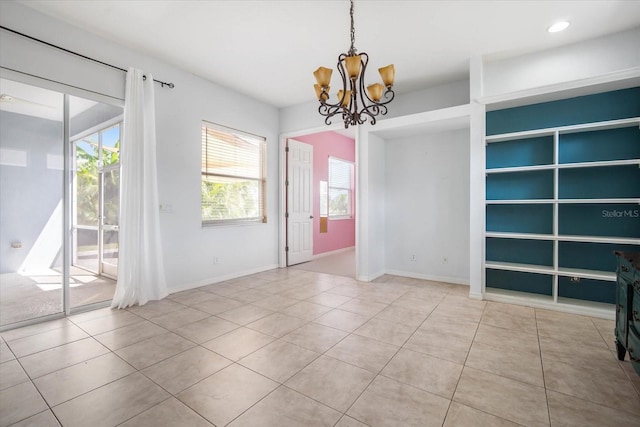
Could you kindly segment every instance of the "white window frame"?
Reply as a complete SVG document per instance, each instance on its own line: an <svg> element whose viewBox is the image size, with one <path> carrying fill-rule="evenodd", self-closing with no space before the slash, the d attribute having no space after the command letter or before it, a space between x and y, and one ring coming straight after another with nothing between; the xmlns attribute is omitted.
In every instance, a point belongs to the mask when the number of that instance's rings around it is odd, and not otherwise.
<svg viewBox="0 0 640 427"><path fill-rule="evenodd" d="M327 194L328 200L328 220L349 220L354 218L354 199L353 195L354 189L354 177L355 169L354 162L333 156L329 156L328 161L328 190ZM350 187L343 187L332 185L332 162L340 162L348 165L350 169ZM346 215L332 214L331 209L331 193L333 189L338 190L346 190L348 194L348 212Z"/></svg>
<svg viewBox="0 0 640 427"><path fill-rule="evenodd" d="M203 227L216 226L267 223L266 206L266 138L261 136L242 131L214 123L203 120L201 124L201 148L202 152L201 167L201 219ZM207 177L216 177L237 179L238 178L257 182L259 190L258 202L259 204L259 215L250 217L214 219L204 217L202 194L202 186ZM208 172L205 159L207 150L207 129L225 133L241 139L245 138L259 141L260 153L258 162L259 174L257 178L253 177L243 176L236 174L221 174Z"/></svg>

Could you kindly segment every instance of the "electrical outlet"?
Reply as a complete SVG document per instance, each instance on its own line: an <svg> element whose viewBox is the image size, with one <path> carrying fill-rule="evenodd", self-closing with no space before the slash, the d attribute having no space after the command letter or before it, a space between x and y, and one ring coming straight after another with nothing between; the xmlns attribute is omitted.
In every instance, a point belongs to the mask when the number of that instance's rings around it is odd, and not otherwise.
<svg viewBox="0 0 640 427"><path fill-rule="evenodd" d="M416 256L415 254L411 254L410 259L412 261L416 261Z"/></svg>
<svg viewBox="0 0 640 427"><path fill-rule="evenodd" d="M159 209L160 213L172 213L173 211L173 209L172 204L168 203L163 203L159 205Z"/></svg>
<svg viewBox="0 0 640 427"><path fill-rule="evenodd" d="M220 258L216 256L214 256L213 260L213 264L219 264L220 262Z"/></svg>
<svg viewBox="0 0 640 427"><path fill-rule="evenodd" d="M574 276L570 278L570 282L575 283L579 283L581 279L579 278L581 277L578 277Z"/></svg>

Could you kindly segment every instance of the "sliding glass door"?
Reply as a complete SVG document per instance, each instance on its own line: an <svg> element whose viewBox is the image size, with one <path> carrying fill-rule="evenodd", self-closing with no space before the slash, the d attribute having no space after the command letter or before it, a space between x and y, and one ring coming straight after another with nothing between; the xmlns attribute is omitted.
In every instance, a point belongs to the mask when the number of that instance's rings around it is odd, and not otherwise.
<svg viewBox="0 0 640 427"><path fill-rule="evenodd" d="M89 305L111 300L115 289L118 253L119 175L119 150L123 108L1 78L2 95L0 101L0 328L6 328L53 316ZM65 101L68 105L67 115L64 108Z"/></svg>
<svg viewBox="0 0 640 427"><path fill-rule="evenodd" d="M0 98L0 326L63 312L62 295L63 244L64 184L63 94L8 80L0 79L2 94Z"/></svg>
<svg viewBox="0 0 640 427"><path fill-rule="evenodd" d="M70 304L72 308L111 300L115 290L115 279L117 275L118 244L119 194L119 174L120 170L119 153L122 124L122 108L71 96L69 100L71 154L72 158L71 195L72 199L71 220L72 229L71 250Z"/></svg>

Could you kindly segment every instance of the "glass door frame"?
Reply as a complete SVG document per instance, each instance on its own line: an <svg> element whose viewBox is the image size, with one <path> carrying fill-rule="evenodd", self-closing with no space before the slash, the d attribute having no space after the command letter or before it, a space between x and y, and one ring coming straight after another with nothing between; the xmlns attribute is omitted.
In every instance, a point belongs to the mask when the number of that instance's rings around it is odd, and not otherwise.
<svg viewBox="0 0 640 427"><path fill-rule="evenodd" d="M118 220L118 224L108 224L104 222L106 217L104 209L105 205L104 201L105 191L105 174L112 171L118 171L118 188L120 183L120 163L119 163L107 166L102 166L99 176L100 202L101 210L99 220L99 229L98 233L99 239L99 260L100 274L113 279L117 279L117 265L105 261L105 233L110 232L119 232L119 217Z"/></svg>
<svg viewBox="0 0 640 427"><path fill-rule="evenodd" d="M99 133L99 162L98 167L99 181L99 228L98 232L99 244L99 257L98 261L100 274L113 279L117 279L117 265L105 261L105 243L108 239L105 238L105 234L109 232L114 232L119 233L119 199L118 202L118 212L115 224L110 224L107 212L107 203L105 202L106 186L106 181L108 174L115 171L118 176L118 197L120 193L121 166L118 149L118 162L105 165L104 156L106 148L103 142L103 134L118 125L118 142L122 141L123 127L123 115L120 115L102 124Z"/></svg>
<svg viewBox="0 0 640 427"><path fill-rule="evenodd" d="M0 66L0 78L57 92L63 95L63 113L61 142L63 146L63 151L62 208L63 212L62 219L62 261L61 294L62 304L61 311L0 326L0 332L7 330L36 324L95 309L110 306L110 301L98 302L72 308L70 298L70 287L72 256L72 225L73 157L70 130L70 97L74 96L119 107L124 109L124 99L87 90L51 80L9 69Z"/></svg>
<svg viewBox="0 0 640 427"><path fill-rule="evenodd" d="M95 271L88 268L82 267L99 275L113 279L117 279L117 267L110 263L105 263L105 240L104 236L105 232L119 231L119 224L105 224L105 174L114 171L120 171L120 161L104 166L104 159L103 132L118 125L119 129L118 140L122 139L123 116L122 114L85 130L80 133L69 138L69 144L71 148L71 159L73 163L71 168L72 204L71 225L72 241L71 266L75 266L74 261L77 255L77 229L95 230L97 234L97 267ZM98 209L97 216L97 226L81 225L76 224L77 212L77 182L75 178L75 172L77 168L77 144L86 137L97 133L97 143L89 143L92 145L96 144L97 162Z"/></svg>

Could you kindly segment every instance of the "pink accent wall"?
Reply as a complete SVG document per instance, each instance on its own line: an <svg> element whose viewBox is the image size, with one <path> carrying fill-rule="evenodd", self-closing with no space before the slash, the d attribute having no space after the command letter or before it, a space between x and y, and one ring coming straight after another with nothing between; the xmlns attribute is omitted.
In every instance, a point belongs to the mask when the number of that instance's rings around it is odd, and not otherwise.
<svg viewBox="0 0 640 427"><path fill-rule="evenodd" d="M314 146L313 187L314 198L313 251L314 255L341 249L355 246L355 190L355 181L354 185L354 218L346 220L329 220L327 233L319 233L320 211L319 196L320 190L320 181L328 181L328 160L329 156L337 157L349 161L355 162L355 141L348 137L330 131L293 138L297 140Z"/></svg>

